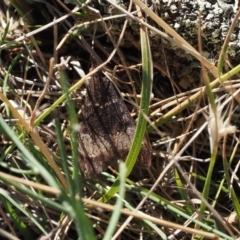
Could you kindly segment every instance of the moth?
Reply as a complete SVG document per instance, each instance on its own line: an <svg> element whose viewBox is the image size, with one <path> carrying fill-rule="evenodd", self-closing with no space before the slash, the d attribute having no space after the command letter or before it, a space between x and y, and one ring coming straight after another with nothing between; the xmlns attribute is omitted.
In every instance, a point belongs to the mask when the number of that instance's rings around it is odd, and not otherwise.
<svg viewBox="0 0 240 240"><path fill-rule="evenodd" d="M125 161L127 156L133 139L136 126L134 119L132 118L128 109L118 91L110 80L102 74L96 72L86 83L86 93L82 110L82 120L80 124L79 139L80 166L82 173L85 178L90 178L100 173L105 170L110 166L114 165L119 160ZM151 161L151 149L148 141L145 137L136 163L143 169L149 168Z"/></svg>

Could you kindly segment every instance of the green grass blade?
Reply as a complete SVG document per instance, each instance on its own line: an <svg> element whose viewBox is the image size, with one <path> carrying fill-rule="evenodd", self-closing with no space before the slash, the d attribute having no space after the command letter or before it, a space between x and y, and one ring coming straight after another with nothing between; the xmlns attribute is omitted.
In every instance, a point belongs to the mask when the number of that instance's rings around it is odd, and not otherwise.
<svg viewBox="0 0 240 240"><path fill-rule="evenodd" d="M81 193L82 185L82 179L80 173L79 175L80 170L79 163L78 142L78 138L79 132L77 131L78 127L78 121L74 106L74 103L68 91L67 78L66 74L62 71L60 74L60 78L62 87L65 95L66 95L66 107L70 123L71 130L68 132L70 132L70 136L72 151L73 167L72 180L73 178L72 185L72 192L76 194L76 193L82 195Z"/></svg>
<svg viewBox="0 0 240 240"><path fill-rule="evenodd" d="M120 163L119 166L119 179L120 183L119 192L119 196L115 205L115 209L110 219L109 224L104 237L103 240L107 240L111 239L114 232L115 231L118 220L121 214L121 210L123 205L123 201L125 194L125 184L126 168L124 163Z"/></svg>
<svg viewBox="0 0 240 240"><path fill-rule="evenodd" d="M150 98L152 90L152 64L151 51L148 37L146 28L142 29L141 27L141 41L142 63L142 78L141 95L140 110L137 123L136 129L131 147L128 155L126 160L127 172L127 176L130 174L136 162L145 134L147 121L145 117L148 115L149 106L150 102ZM99 201L102 202L106 202L113 197L118 190L119 186L119 180L118 178L111 188Z"/></svg>
<svg viewBox="0 0 240 240"><path fill-rule="evenodd" d="M18 228L26 239L30 239L28 238L32 236L28 230L28 228L22 220L20 219L19 214L16 213L12 206L19 210L36 226L42 233L47 234L47 233L45 230L33 216L29 213L17 202L7 194L6 194L1 197L1 198L4 204L4 205L8 207L8 212L11 213L11 219L12 219L16 220L14 221Z"/></svg>
<svg viewBox="0 0 240 240"><path fill-rule="evenodd" d="M10 138L13 141L20 151L24 156L27 161L39 171L44 178L48 184L54 188L59 189L57 182L55 180L49 172L40 164L38 160L33 157L33 156L27 149L24 145L18 138L10 127L6 123L2 117L0 117L0 125L2 129Z"/></svg>

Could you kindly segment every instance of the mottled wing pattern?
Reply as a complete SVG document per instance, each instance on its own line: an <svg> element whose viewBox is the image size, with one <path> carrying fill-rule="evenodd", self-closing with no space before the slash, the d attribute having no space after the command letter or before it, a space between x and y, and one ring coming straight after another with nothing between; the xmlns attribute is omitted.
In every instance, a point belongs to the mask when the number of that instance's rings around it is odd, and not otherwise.
<svg viewBox="0 0 240 240"><path fill-rule="evenodd" d="M107 167L112 165L118 161L116 160L125 160L132 142L135 130L135 123L128 110L123 100L116 89L113 83L108 78L100 76L101 75L95 73L87 83L86 90L87 90L82 111L82 121L80 124L79 146L80 160L80 167L83 174L87 179L107 169ZM145 138L138 158L138 162L141 168L148 168L151 163L151 153L150 146L147 140Z"/></svg>

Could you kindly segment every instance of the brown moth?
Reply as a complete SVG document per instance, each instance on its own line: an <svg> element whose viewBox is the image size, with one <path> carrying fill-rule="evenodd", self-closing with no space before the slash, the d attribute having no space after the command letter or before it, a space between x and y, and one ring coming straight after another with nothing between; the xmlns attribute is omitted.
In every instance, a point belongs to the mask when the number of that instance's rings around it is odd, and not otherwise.
<svg viewBox="0 0 240 240"><path fill-rule="evenodd" d="M136 126L135 122L131 116L122 98L112 82L106 77L98 73L91 76L91 78L86 84L86 94L82 110L82 122L80 123L79 142L80 166L82 173L85 178L90 178L98 174L107 169L108 166L112 166L119 160L125 161L133 139ZM151 163L151 150L149 142L145 138L137 160L138 165L142 168L148 168Z"/></svg>

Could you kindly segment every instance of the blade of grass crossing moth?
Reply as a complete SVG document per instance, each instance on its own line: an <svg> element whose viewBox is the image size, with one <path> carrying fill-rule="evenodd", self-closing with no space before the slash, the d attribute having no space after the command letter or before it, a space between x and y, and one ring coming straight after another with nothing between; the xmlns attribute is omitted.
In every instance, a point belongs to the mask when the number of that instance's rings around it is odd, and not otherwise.
<svg viewBox="0 0 240 240"><path fill-rule="evenodd" d="M126 161L127 171L127 176L130 174L135 164L145 135L147 122L146 117L148 114L150 102L150 99L152 91L152 75L153 77L152 62L151 51L148 36L148 32L146 27L142 26L140 29L141 46L142 62L142 78L141 95L140 110L138 115L138 119L135 133L132 145L130 150Z"/></svg>
<svg viewBox="0 0 240 240"><path fill-rule="evenodd" d="M143 26L141 26L140 31L141 46L142 60L142 77L141 94L140 109L138 117L136 129L131 147L125 163L127 168L126 177L130 174L135 164L144 138L146 127L147 121L145 118L148 114L151 94L152 90L152 76L153 76L151 51L148 36L147 29ZM103 197L98 200L101 202L106 202L113 197L116 192L118 191L119 187L119 179L117 178L115 182L109 190Z"/></svg>
<svg viewBox="0 0 240 240"><path fill-rule="evenodd" d="M77 193L81 195L81 188L82 190L81 183L82 182L81 175L79 174L78 151L78 145L77 147L78 142L77 137L78 133L76 130L78 123L77 117L76 114L74 107L73 101L70 96L68 90L67 82L67 78L66 74L62 71L61 70L60 76L61 84L64 91L64 94L66 94L66 107L68 115L70 122L71 130L70 135L72 151L73 166L73 175L74 176L70 177L69 169L67 165L65 167L69 175L69 182L73 196ZM65 154L65 160L63 161L66 161L67 157ZM64 145L62 149L65 149ZM72 179L74 180L72 182L71 178Z"/></svg>
<svg viewBox="0 0 240 240"><path fill-rule="evenodd" d="M76 127L78 123L76 114L73 102L69 95L67 83L67 78L66 74L62 71L60 75L61 84L65 94L66 94L66 107L68 115L70 121L71 131L70 135L72 147L73 169L73 181L70 174L66 159L67 159L66 152L62 149L65 149L62 141L58 142L62 145L61 146L64 159L63 160L64 170L68 174L67 181L68 179L69 188L72 190L70 195L63 194L63 200L66 201L66 207L70 209L68 213L74 221L80 239L88 240L95 239L94 236L92 227L87 217L86 216L81 198L75 196L78 195L82 196L81 188L82 189L81 183L82 181L79 171L77 139L78 132L76 131ZM82 226L84 222L84 227ZM60 138L61 140L61 135Z"/></svg>

